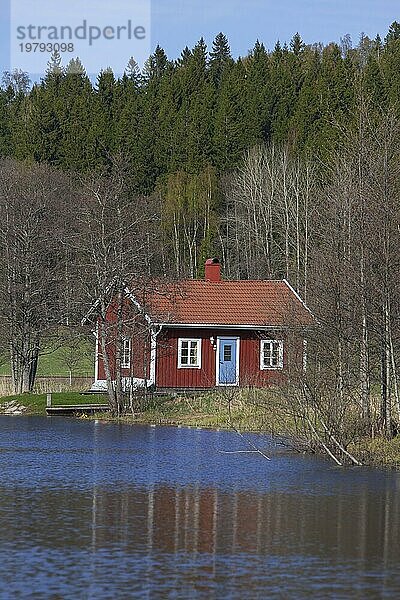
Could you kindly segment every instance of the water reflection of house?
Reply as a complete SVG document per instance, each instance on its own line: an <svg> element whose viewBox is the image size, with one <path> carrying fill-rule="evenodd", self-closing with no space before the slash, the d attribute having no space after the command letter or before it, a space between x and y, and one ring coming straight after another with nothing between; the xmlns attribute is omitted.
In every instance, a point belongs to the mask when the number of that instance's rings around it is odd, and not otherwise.
<svg viewBox="0 0 400 600"><path fill-rule="evenodd" d="M368 559L374 556L390 556L390 548L397 544L400 527L400 497L392 490L388 490L387 497L378 501L372 494L357 495L357 501L347 493L323 496L292 493L252 493L247 490L221 491L216 488L187 487L183 488L162 486L146 490L131 490L124 492L103 492L97 495L96 508L96 544L98 548L118 543L128 550L147 552L232 555L239 553L254 554L271 554L283 556L312 553L317 549L331 558Z"/></svg>
<svg viewBox="0 0 400 600"><path fill-rule="evenodd" d="M4 506L13 507L13 512L6 512L1 520L3 544L13 547L35 540L56 552L68 549L90 550L93 556L118 548L131 555L208 556L207 566L212 569L217 556L227 557L238 554L251 556L274 555L281 560L299 555L324 557L329 564L357 561L363 565L381 569L399 561L398 541L400 534L400 495L389 476L386 487L374 493L369 478L364 488L351 489L350 479L344 478L342 488L337 486L330 494L311 489L307 495L304 490L288 492L260 492L248 490L235 490L223 491L216 488L193 486L183 487L163 486L136 488L131 486L110 488L94 486L91 490L51 489L35 494L34 510L28 507L25 495L15 496L15 492L1 488L0 495ZM56 523L57 527L43 527L44 518L48 523ZM18 527L12 525L14 515L18 515Z"/></svg>

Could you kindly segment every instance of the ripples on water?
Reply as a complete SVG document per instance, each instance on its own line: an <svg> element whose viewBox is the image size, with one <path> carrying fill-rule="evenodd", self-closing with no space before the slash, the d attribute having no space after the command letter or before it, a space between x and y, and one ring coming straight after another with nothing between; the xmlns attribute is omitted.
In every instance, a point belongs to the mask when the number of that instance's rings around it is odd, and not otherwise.
<svg viewBox="0 0 400 600"><path fill-rule="evenodd" d="M251 439L273 456L270 463L257 454L225 454L220 451L247 449L237 434L182 428L132 427L61 419L0 417L0 598L206 598L400 598L400 500L400 474L370 469L339 469L324 460L291 454L275 447L268 438L253 435Z"/></svg>

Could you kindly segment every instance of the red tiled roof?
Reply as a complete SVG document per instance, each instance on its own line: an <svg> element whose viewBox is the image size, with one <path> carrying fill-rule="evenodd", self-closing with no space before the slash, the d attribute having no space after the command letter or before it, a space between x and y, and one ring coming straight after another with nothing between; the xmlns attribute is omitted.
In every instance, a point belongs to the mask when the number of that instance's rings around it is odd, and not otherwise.
<svg viewBox="0 0 400 600"><path fill-rule="evenodd" d="M314 317L286 281L257 280L223 281L185 280L175 284L158 284L144 295L145 299L143 307L143 293L132 291L139 303L152 320L160 323L220 325L279 326L305 326L315 323Z"/></svg>

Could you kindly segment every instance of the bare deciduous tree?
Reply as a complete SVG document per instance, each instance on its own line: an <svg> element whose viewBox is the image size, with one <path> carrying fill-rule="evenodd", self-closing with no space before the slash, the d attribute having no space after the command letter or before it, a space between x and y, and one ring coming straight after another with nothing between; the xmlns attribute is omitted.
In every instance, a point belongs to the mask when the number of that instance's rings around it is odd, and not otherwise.
<svg viewBox="0 0 400 600"><path fill-rule="evenodd" d="M1 295L1 321L9 343L13 384L16 392L32 391L35 379L39 353L43 340L53 332L62 318L63 310L63 255L60 249L60 230L65 224L64 211L68 185L66 177L46 166L22 164L12 160L3 160L0 165L0 264L2 284Z"/></svg>
<svg viewBox="0 0 400 600"><path fill-rule="evenodd" d="M226 187L226 214L222 239L223 253L226 258L228 274L237 278L277 278L284 277L292 281L298 291L305 295L307 288L309 247L310 243L310 215L312 211L315 187L313 169L310 163L291 156L287 149L278 149L273 146L262 146L251 149L246 153L241 167L228 179Z"/></svg>
<svg viewBox="0 0 400 600"><path fill-rule="evenodd" d="M77 257L77 270L86 306L96 306L95 314L98 319L99 344L104 365L110 404L115 413L119 413L123 404L122 397L123 389L121 373L122 348L124 329L129 325L124 319L123 311L126 298L126 287L131 281L147 275L149 244L148 237L151 232L155 215L146 198L129 198L125 184L126 178L126 164L120 159L114 159L112 174L106 177L97 175L90 176L81 182L82 188L80 203L77 214L77 225L74 250Z"/></svg>

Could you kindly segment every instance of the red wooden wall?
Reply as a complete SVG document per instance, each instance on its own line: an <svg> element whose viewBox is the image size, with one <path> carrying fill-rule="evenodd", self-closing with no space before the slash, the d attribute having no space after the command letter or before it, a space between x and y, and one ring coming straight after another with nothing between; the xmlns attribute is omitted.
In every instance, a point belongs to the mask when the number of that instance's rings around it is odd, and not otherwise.
<svg viewBox="0 0 400 600"><path fill-rule="evenodd" d="M141 315L138 315L129 302L126 300L123 313L124 327L123 335L131 339L131 369L122 369L122 376L139 378L143 379L150 376L149 370L150 366L150 336L147 324ZM115 339L117 334L116 327L116 308L114 304L111 304L107 312L107 354L109 358L110 367L113 378L115 378ZM101 326L99 323L98 328L98 359L97 378L104 381L106 378L102 356L102 352L100 336L100 330Z"/></svg>
<svg viewBox="0 0 400 600"><path fill-rule="evenodd" d="M260 335L256 332L239 330L175 329L165 329L158 335L157 352L156 381L157 388L211 388L216 386L216 351L210 341L212 335L216 343L217 336L226 337L240 337L239 364L239 385L244 386L253 385L261 387L282 383L286 377L286 369L288 365L288 356L293 357L297 364L301 366L302 354L302 340L289 340L279 332ZM260 370L260 339L284 339L284 370ZM178 369L178 341L179 337L202 339L202 356L201 369L191 368Z"/></svg>
<svg viewBox="0 0 400 600"><path fill-rule="evenodd" d="M282 383L286 380L288 364L302 367L302 338L293 336L289 338L279 331L264 333L253 331L239 330L183 329L164 328L157 337L156 388L213 388L216 384L216 352L209 338L214 337L214 347L218 337L238 337L240 341L239 364L239 385L264 387ZM131 338L132 350L131 369L123 369L122 377L150 378L150 336L145 323L141 322L137 315L132 318L125 334ZM284 339L284 370L260 370L260 341L262 339ZM179 337L202 339L201 350L202 354L201 369L191 368L178 369L178 341ZM110 342L107 349L113 373L115 371L115 347L112 341L114 317L110 312L107 319L110 324ZM98 369L98 379L105 380L104 365L102 359L100 339L98 345L99 354Z"/></svg>

